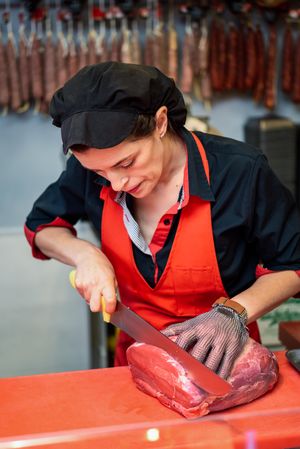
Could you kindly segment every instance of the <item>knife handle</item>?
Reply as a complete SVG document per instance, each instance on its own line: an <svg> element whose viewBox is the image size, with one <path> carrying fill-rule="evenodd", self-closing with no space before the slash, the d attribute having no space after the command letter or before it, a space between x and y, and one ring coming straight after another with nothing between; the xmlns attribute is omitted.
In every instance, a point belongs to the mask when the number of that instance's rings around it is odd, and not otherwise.
<svg viewBox="0 0 300 449"><path fill-rule="evenodd" d="M105 301L103 296L101 294L101 304L102 310L103 320L108 323L110 322L110 314L105 311ZM70 283L73 288L76 288L75 280L76 274L76 270L72 270L69 274L69 279Z"/></svg>

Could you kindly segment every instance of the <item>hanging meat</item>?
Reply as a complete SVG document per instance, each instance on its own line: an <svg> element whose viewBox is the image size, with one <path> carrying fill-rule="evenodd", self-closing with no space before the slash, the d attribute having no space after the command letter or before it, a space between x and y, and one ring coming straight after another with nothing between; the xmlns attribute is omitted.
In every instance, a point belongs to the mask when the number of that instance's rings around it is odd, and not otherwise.
<svg viewBox="0 0 300 449"><path fill-rule="evenodd" d="M94 26L94 21L93 8L94 10L93 2L94 1L90 0L88 2L88 35L87 39L88 57L87 61L89 65L94 64L98 63L97 62L97 33Z"/></svg>
<svg viewBox="0 0 300 449"><path fill-rule="evenodd" d="M2 37L2 33L0 29L0 107L2 107L3 108L2 115L6 114L9 104L10 100L8 80L7 65L7 61L6 48L3 42Z"/></svg>
<svg viewBox="0 0 300 449"><path fill-rule="evenodd" d="M10 107L13 111L17 111L21 106L22 101L20 91L20 84L18 66L18 59L17 50L13 33L10 19L8 19L7 24L7 41L6 45L7 63L8 76L10 95Z"/></svg>
<svg viewBox="0 0 300 449"><path fill-rule="evenodd" d="M255 31L252 24L248 24L247 28L246 51L246 56L245 79L245 89L252 90L255 84L256 79L257 75L257 59L256 42L256 38Z"/></svg>
<svg viewBox="0 0 300 449"><path fill-rule="evenodd" d="M41 58L42 46L41 39L37 35L36 29L37 25L33 19L30 26L32 27L29 44L30 66L30 76L31 94L35 104L34 110L37 112L40 110L43 93L43 85L42 62L42 56Z"/></svg>
<svg viewBox="0 0 300 449"><path fill-rule="evenodd" d="M227 91L231 91L236 87L237 81L238 49L238 43L239 35L237 26L231 22L229 29L228 36L227 52L226 71L226 76L224 86Z"/></svg>
<svg viewBox="0 0 300 449"><path fill-rule="evenodd" d="M264 92L265 86L265 46L263 34L260 25L256 25L256 33L255 37L256 37L257 61L257 75L253 93L254 93L254 99L258 104L262 100Z"/></svg>
<svg viewBox="0 0 300 449"><path fill-rule="evenodd" d="M245 82L246 60L246 38L244 30L244 26L241 22L238 28L237 54L237 68L236 83L236 87L238 91L243 92L245 91Z"/></svg>
<svg viewBox="0 0 300 449"><path fill-rule="evenodd" d="M49 105L53 95L57 87L55 58L56 56L55 48L53 40L53 34L51 28L51 22L50 13L49 11L46 20L46 35L44 53L43 52L44 58L44 68L43 72L44 76L44 99L47 105Z"/></svg>
<svg viewBox="0 0 300 449"><path fill-rule="evenodd" d="M295 56L294 41L290 24L286 24L284 32L282 54L281 70L282 86L282 91L288 94L292 92L293 84L294 54Z"/></svg>
<svg viewBox="0 0 300 449"><path fill-rule="evenodd" d="M142 60L141 54L141 50L139 34L138 24L137 20L133 20L132 23L132 28L131 47L132 63L137 64L141 64Z"/></svg>
<svg viewBox="0 0 300 449"><path fill-rule="evenodd" d="M116 20L112 19L111 24L111 30L110 49L110 59L113 61L119 61L120 57L119 56L119 41L118 34L116 28L115 21Z"/></svg>
<svg viewBox="0 0 300 449"><path fill-rule="evenodd" d="M115 1L110 0L110 7L107 12L106 15L110 22L110 60L115 61L120 61L120 53L121 41L120 41L117 29L117 19L123 18L123 14L120 8L115 5Z"/></svg>
<svg viewBox="0 0 300 449"><path fill-rule="evenodd" d="M99 62L104 62L108 60L109 59L108 54L108 50L106 34L106 26L105 21L103 18L100 24L100 31L98 37L99 60Z"/></svg>
<svg viewBox="0 0 300 449"><path fill-rule="evenodd" d="M298 31L298 36L297 38L295 50L294 71L292 95L293 102L299 104L300 102L300 34Z"/></svg>
<svg viewBox="0 0 300 449"><path fill-rule="evenodd" d="M211 25L209 41L210 55L210 76L212 88L215 91L220 91L224 89L225 85L226 56L226 38L226 34L225 25L223 19L218 17L213 19Z"/></svg>
<svg viewBox="0 0 300 449"><path fill-rule="evenodd" d="M168 62L167 73L169 77L173 78L175 82L177 81L178 61L178 44L177 33L175 27L175 22L174 18L175 12L173 2L169 2L169 6L168 41Z"/></svg>
<svg viewBox="0 0 300 449"><path fill-rule="evenodd" d="M88 49L88 64L96 64L97 62L97 34L94 28L89 31L88 37L88 41L87 45Z"/></svg>
<svg viewBox="0 0 300 449"><path fill-rule="evenodd" d="M193 80L193 57L192 59L193 52L193 48L194 38L191 25L191 19L189 15L186 16L185 31L182 50L182 62L181 81L180 86L183 93L187 94L191 94L192 90Z"/></svg>
<svg viewBox="0 0 300 449"><path fill-rule="evenodd" d="M19 70L20 90L21 100L22 106L20 112L24 112L29 109L30 93L29 68L28 46L28 42L27 38L25 34L24 15L23 13L19 13L19 22L20 22L18 35L19 33Z"/></svg>
<svg viewBox="0 0 300 449"><path fill-rule="evenodd" d="M60 20L59 22L59 29L57 37L56 56L56 62L57 76L58 88L62 87L66 82L68 80L67 63L68 47L66 39L62 29L62 25Z"/></svg>
<svg viewBox="0 0 300 449"><path fill-rule="evenodd" d="M265 89L264 106L271 110L275 108L276 102L276 68L277 46L277 34L275 24L271 24L269 28L269 40L267 54L266 80Z"/></svg>
<svg viewBox="0 0 300 449"><path fill-rule="evenodd" d="M201 31L200 33L200 27L198 23L194 22L192 25L192 35L193 37L190 52L191 50L192 70L193 74L192 81L192 94L196 100L201 101L202 97L200 85L200 61L199 44Z"/></svg>
<svg viewBox="0 0 300 449"><path fill-rule="evenodd" d="M127 63L132 63L131 44L131 39L132 37L131 32L128 27L127 19L125 17L122 19L121 36L121 41L120 58L122 62Z"/></svg>
<svg viewBox="0 0 300 449"><path fill-rule="evenodd" d="M68 47L67 58L67 63L68 79L75 75L77 73L78 69L78 62L76 44L74 39L74 35L73 24L72 18L69 19L68 26L67 43Z"/></svg>
<svg viewBox="0 0 300 449"><path fill-rule="evenodd" d="M168 55L168 36L166 40L163 23L161 6L158 0L153 1L153 6L152 10L150 14L150 20L152 20L152 25L153 47L153 65L160 69L162 72L167 73L169 56Z"/></svg>
<svg viewBox="0 0 300 449"><path fill-rule="evenodd" d="M88 64L88 50L83 31L83 26L82 21L78 22L78 39L77 60L77 64L78 70L79 70L84 67Z"/></svg>
<svg viewBox="0 0 300 449"><path fill-rule="evenodd" d="M210 109L211 98L212 94L211 85L209 74L209 50L208 29L207 22L204 17L201 23L201 33L198 46L199 58L200 80L200 84L201 94L202 100L206 109Z"/></svg>
<svg viewBox="0 0 300 449"><path fill-rule="evenodd" d="M160 48L155 48L155 62L154 59L154 42L156 41L158 44L159 40L160 39L155 39L154 34L152 27L152 18L150 17L150 13L147 9L146 27L145 32L144 56L144 64L147 65L153 65L157 67L158 67L158 63L160 58L159 56L160 52ZM159 29L157 30L158 36L160 36L160 31Z"/></svg>

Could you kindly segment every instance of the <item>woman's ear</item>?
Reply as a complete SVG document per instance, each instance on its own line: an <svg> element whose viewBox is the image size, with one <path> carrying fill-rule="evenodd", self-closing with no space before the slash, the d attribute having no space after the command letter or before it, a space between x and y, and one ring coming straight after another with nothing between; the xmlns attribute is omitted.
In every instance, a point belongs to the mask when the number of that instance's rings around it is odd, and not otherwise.
<svg viewBox="0 0 300 449"><path fill-rule="evenodd" d="M160 138L161 138L166 134L168 127L168 118L167 114L168 110L166 106L161 106L157 111L155 115L156 125L156 129L158 133Z"/></svg>

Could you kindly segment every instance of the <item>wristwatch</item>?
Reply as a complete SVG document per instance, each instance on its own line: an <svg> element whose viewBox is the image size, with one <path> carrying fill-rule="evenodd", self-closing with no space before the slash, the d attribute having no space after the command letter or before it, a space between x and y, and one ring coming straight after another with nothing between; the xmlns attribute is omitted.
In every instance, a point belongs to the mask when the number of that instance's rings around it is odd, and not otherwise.
<svg viewBox="0 0 300 449"><path fill-rule="evenodd" d="M212 307L215 307L219 305L233 310L243 319L244 323L246 323L248 319L248 317L246 309L242 305L237 302L225 297L220 297L213 303Z"/></svg>

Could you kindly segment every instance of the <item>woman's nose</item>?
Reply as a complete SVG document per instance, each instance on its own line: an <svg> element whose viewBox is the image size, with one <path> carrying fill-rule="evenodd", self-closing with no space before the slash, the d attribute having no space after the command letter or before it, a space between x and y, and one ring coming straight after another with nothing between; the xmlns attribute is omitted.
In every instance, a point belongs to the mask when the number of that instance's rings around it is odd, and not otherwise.
<svg viewBox="0 0 300 449"><path fill-rule="evenodd" d="M112 189L115 191L122 191L124 187L128 181L128 177L122 177L115 175L116 176L111 176L110 175L109 180L111 183Z"/></svg>

